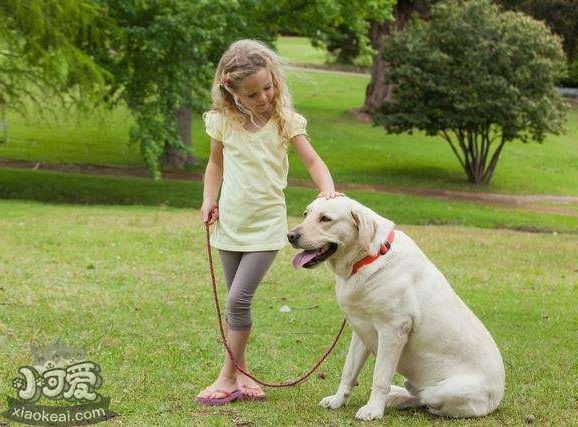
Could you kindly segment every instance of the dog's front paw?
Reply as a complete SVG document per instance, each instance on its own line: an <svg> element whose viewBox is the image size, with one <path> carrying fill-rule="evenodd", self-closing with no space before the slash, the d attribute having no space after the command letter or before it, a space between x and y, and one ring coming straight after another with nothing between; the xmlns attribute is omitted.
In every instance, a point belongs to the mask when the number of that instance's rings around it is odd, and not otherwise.
<svg viewBox="0 0 578 427"><path fill-rule="evenodd" d="M335 394L335 395L328 396L324 398L320 401L319 405L325 408L337 409L345 405L347 398L343 395L339 394Z"/></svg>
<svg viewBox="0 0 578 427"><path fill-rule="evenodd" d="M368 421L382 418L384 414L384 407L379 407L376 405L367 404L358 410L356 414L356 418L360 420Z"/></svg>

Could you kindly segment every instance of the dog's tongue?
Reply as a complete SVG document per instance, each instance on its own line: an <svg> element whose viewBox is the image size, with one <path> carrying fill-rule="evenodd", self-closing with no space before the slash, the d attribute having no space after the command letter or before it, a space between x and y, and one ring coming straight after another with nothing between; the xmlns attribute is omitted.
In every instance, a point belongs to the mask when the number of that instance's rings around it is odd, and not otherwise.
<svg viewBox="0 0 578 427"><path fill-rule="evenodd" d="M296 255L293 259L292 263L294 268L296 269L300 268L315 257L317 252L316 250L308 250L300 253Z"/></svg>

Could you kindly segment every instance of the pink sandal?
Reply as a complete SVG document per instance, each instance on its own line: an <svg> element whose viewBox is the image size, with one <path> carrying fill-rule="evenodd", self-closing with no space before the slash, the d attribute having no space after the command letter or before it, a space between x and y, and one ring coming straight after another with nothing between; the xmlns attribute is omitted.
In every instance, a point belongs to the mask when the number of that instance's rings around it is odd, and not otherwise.
<svg viewBox="0 0 578 427"><path fill-rule="evenodd" d="M241 395L241 399L247 401L266 401L266 397L263 393L263 395L255 395L244 393L243 390L258 390L262 391L262 389L258 386L242 386L240 387Z"/></svg>
<svg viewBox="0 0 578 427"><path fill-rule="evenodd" d="M201 404L206 405L222 405L230 403L239 399L243 396L242 392L238 389L231 392L219 389L216 389L211 391L225 394L225 396L217 398L201 397L196 397L196 401Z"/></svg>

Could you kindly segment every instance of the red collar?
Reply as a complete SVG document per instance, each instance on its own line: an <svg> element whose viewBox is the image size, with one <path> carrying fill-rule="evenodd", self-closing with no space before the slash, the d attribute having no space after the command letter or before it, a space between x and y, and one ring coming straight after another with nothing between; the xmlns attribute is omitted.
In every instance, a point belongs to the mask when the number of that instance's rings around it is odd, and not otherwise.
<svg viewBox="0 0 578 427"><path fill-rule="evenodd" d="M381 245L378 253L374 256L369 255L363 258L354 264L351 272L350 277L358 271L362 267L371 263L377 259L381 256L387 253L390 249L395 237L393 228L388 235L385 243Z"/></svg>

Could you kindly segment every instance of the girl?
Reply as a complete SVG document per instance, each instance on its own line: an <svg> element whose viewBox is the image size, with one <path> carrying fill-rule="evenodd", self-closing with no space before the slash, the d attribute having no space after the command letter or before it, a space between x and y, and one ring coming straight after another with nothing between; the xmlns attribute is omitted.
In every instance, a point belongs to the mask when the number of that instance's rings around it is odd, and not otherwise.
<svg viewBox="0 0 578 427"><path fill-rule="evenodd" d="M201 213L204 223L212 224L219 219L211 237L211 246L218 248L228 288L226 319L228 344L241 366L246 370L245 348L251 329L251 301L257 287L271 265L277 253L286 243L287 224L284 192L287 182L288 165L287 150L292 145L304 163L320 192L319 197L333 198L343 194L336 192L332 178L326 166L314 150L306 136L306 120L294 111L281 67L280 58L267 46L255 40L241 40L232 44L222 57L217 68L212 89L213 109L204 115L206 131L211 138L211 151L204 178L204 192ZM219 375L215 382L199 393L197 401L204 404L222 404L238 399L265 400L265 394L258 384L235 369L234 365L225 350L225 360Z"/></svg>

